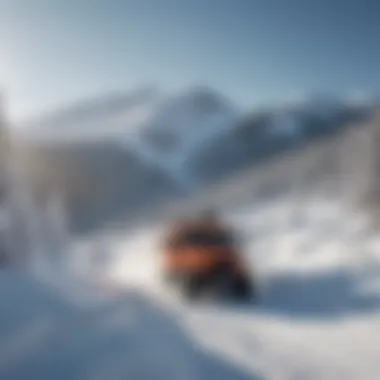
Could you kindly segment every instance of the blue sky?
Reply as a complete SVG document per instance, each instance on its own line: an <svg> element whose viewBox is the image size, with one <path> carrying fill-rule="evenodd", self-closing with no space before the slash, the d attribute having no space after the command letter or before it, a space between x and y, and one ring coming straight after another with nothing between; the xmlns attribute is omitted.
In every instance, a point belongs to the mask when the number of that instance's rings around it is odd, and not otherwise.
<svg viewBox="0 0 380 380"><path fill-rule="evenodd" d="M116 91L129 90L142 84L155 84L169 90L177 90L192 84L201 84L213 86L242 106L249 107L281 101L287 97L310 92L330 92L336 94L344 94L356 92L380 92L380 4L375 0L123 0L0 0L0 83L8 92L12 114L16 118L21 118L86 97Z"/></svg>

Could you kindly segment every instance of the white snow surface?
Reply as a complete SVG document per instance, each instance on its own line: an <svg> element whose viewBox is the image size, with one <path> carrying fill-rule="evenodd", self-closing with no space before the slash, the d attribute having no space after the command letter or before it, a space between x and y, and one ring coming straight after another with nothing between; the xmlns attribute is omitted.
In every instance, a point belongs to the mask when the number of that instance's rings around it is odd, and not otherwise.
<svg viewBox="0 0 380 380"><path fill-rule="evenodd" d="M132 236L109 235L78 244L68 261L72 269L46 269L39 273L39 282L30 274L0 272L1 311L0 316L0 379L39 379L43 378L66 379L178 379L361 380L379 380L380 326L380 239L368 231L366 216L350 213L341 200L314 196L295 213L297 200L286 198L230 212L224 216L241 232L247 259L260 284L260 303L241 306L189 305L167 292L159 283L159 260L155 247L161 232L159 228ZM113 255L101 255L102 251Z"/></svg>

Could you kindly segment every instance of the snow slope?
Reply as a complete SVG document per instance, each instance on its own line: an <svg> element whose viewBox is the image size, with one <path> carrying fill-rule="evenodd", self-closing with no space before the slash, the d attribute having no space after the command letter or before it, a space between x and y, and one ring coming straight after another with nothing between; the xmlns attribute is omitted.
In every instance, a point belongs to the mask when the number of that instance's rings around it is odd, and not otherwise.
<svg viewBox="0 0 380 380"><path fill-rule="evenodd" d="M246 232L247 257L258 274L261 281L261 304L238 308L205 306L192 308L160 291L157 283L157 265L153 248L157 237L157 230L137 238L114 246L115 252L122 252L122 261L117 260L114 269L109 269L107 281L113 280L141 290L172 313L200 346L205 347L224 359L234 363L254 376L260 375L265 379L332 379L377 379L380 368L377 357L380 346L377 336L380 331L380 283L378 279L380 272L379 238L370 234L365 216L350 215L339 200L312 195L309 200L308 205L295 215L295 200L288 197L250 209L246 207L226 216Z"/></svg>
<svg viewBox="0 0 380 380"><path fill-rule="evenodd" d="M158 271L159 262L154 248L161 231L157 228L130 236L104 235L75 247L76 262L71 262L73 270L39 273L41 285L21 274L0 273L1 321L1 352L0 375L2 379L56 378L61 379L187 379L362 380L377 380L380 367L378 359L380 324L380 239L370 232L365 215L351 215L341 198L312 193L303 203L304 207L296 207L299 200L290 195L227 212L225 217L242 232L248 261L260 280L261 304L231 307L207 305L192 307L169 295L159 284ZM106 255L100 260L91 256L99 245L112 255Z"/></svg>
<svg viewBox="0 0 380 380"><path fill-rule="evenodd" d="M37 281L22 273L2 273L0 275L1 290L0 357L0 375L2 379L100 379L108 380L115 379L207 379L212 378L225 380L234 379L247 380L252 378L247 372L207 351L198 347L186 331L182 329L175 318L146 298L133 292L127 292L100 304L94 303L86 307L71 304L68 298L59 297ZM87 291L86 298L93 296L93 292Z"/></svg>

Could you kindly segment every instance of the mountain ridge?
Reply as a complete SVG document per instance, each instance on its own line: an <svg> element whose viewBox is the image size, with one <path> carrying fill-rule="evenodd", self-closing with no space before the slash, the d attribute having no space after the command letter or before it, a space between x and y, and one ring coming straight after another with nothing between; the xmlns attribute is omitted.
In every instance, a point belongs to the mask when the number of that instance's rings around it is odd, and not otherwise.
<svg viewBox="0 0 380 380"><path fill-rule="evenodd" d="M128 107L132 97L119 97L117 103L95 108L93 117L89 103L79 115L89 115L89 121L83 120L87 133L98 128L102 131L96 138L80 138L64 139L62 135L71 132L80 126L72 115L66 119L70 121L70 132L59 130L54 139L41 138L30 129L25 134L19 133L21 162L29 176L32 187L53 189L61 192L73 214L87 215L84 220L100 218L113 209L118 212L126 212L131 218L140 208L152 207L163 202L164 198L190 195L241 170L280 156L285 152L300 148L322 137L333 136L346 128L349 124L362 119L370 114L370 108L347 105L343 102L330 101L331 107L319 101L316 108L295 104L245 114L232 101L209 88L197 86L165 98L159 97L158 93L142 92L132 107ZM152 109L148 104L145 110L145 119L136 122L133 129L129 129L128 118L120 118L119 111L124 115L123 99L128 99L126 115L137 104L151 99L155 99ZM56 132L58 123L50 124L46 121L48 127ZM72 216L76 220L83 219L79 216Z"/></svg>

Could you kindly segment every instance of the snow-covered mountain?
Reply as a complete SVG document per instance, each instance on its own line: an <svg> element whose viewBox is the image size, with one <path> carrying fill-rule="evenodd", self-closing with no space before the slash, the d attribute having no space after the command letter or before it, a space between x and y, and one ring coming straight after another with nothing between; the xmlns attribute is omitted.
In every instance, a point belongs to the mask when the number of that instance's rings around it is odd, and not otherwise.
<svg viewBox="0 0 380 380"><path fill-rule="evenodd" d="M19 128L20 154L30 176L39 188L59 188L74 210L91 209L91 214L103 215L105 211L123 205L129 210L147 207L147 199L160 203L163 197L180 196L197 191L215 181L221 181L238 171L290 150L301 147L319 137L328 135L338 131L349 122L363 116L362 108L347 106L342 102L324 97L313 98L298 105L284 106L248 114L243 113L233 102L217 92L205 87L194 87L176 94L167 94L148 88L131 93L90 100L50 115Z"/></svg>
<svg viewBox="0 0 380 380"><path fill-rule="evenodd" d="M218 94L206 88L196 88L189 91L170 98L165 102L153 114L149 124L145 126L141 142L144 146L152 151L163 164L175 172L180 179L185 172L190 186L196 180L196 176L184 165L206 147L208 143L224 133L233 129L239 117L237 109L232 103Z"/></svg>
<svg viewBox="0 0 380 380"><path fill-rule="evenodd" d="M23 134L32 139L48 142L55 142L62 141L69 142L81 140L92 140L105 139L113 137L119 137L133 132L135 128L138 130L145 120L160 103L164 99L164 95L157 88L147 87L131 92L114 94L80 101L44 115L21 125L19 127Z"/></svg>
<svg viewBox="0 0 380 380"><path fill-rule="evenodd" d="M44 119L40 119L21 128L28 138L39 143L43 142L55 145L64 143L71 143L112 142L131 152L148 165L156 167L166 171L184 186L191 186L193 179L191 173L187 173L184 163L193 157L201 147L221 133L234 127L240 115L237 109L231 102L212 90L202 87L196 87L182 93L164 96L155 89L143 89L131 94L115 96L108 98L89 101L49 116Z"/></svg>

